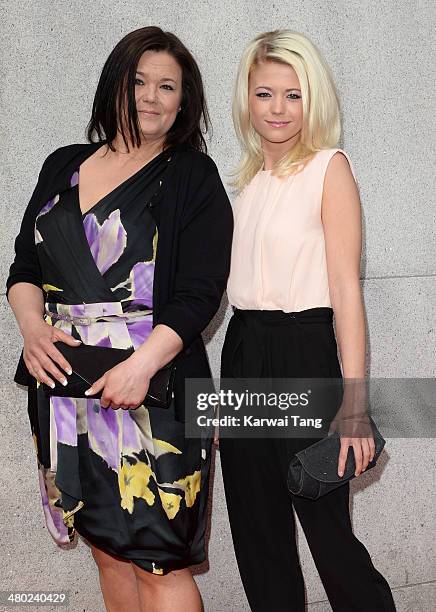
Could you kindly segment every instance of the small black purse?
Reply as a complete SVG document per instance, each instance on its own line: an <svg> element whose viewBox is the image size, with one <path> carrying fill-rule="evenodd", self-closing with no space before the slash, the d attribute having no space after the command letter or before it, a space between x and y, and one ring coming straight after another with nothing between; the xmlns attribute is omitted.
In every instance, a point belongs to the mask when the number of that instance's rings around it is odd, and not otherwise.
<svg viewBox="0 0 436 612"><path fill-rule="evenodd" d="M355 466L354 452L352 447L349 447L343 477L338 476L337 470L340 447L340 436L337 431L303 450L298 452L290 462L288 470L287 482L288 490L294 495L315 500L354 478ZM368 418L373 432L375 448L374 458L368 465L365 472L374 467L386 441L381 435L371 417Z"/></svg>
<svg viewBox="0 0 436 612"><path fill-rule="evenodd" d="M134 348L124 349L88 345L83 343L75 347L71 346L61 341L57 341L53 343L67 360L71 366L73 373L67 377L67 385L63 386L59 381L54 380L55 385L54 389L42 382L43 389L46 396L56 396L82 398L101 398L101 392L91 396L85 396L85 391L106 372L131 356L134 352ZM176 365L173 360L157 372L150 380L149 389L142 403L146 406L169 408L172 398Z"/></svg>

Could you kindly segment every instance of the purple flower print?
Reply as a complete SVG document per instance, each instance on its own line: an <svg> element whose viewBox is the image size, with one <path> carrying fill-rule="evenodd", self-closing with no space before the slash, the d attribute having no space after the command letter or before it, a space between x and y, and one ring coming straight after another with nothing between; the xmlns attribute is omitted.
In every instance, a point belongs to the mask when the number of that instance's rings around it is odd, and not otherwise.
<svg viewBox="0 0 436 612"><path fill-rule="evenodd" d="M73 187L77 185L79 181L79 172L77 171L72 174L70 181L70 186Z"/></svg>
<svg viewBox="0 0 436 612"><path fill-rule="evenodd" d="M50 400L52 404L53 408L56 427L57 441L72 446L77 446L76 403L73 398L52 396Z"/></svg>
<svg viewBox="0 0 436 612"><path fill-rule="evenodd" d="M56 195L55 197L47 201L45 205L41 209L38 214L36 220L41 216L49 212L53 207L59 200L59 195ZM34 232L34 238L35 244L39 244L43 242L43 238L39 231L35 221Z"/></svg>
<svg viewBox="0 0 436 612"><path fill-rule="evenodd" d="M47 201L47 202L41 209L38 214L38 217L50 211L53 207L59 200L59 195L58 193L55 197Z"/></svg>
<svg viewBox="0 0 436 612"><path fill-rule="evenodd" d="M141 299L148 300L148 304L152 304L154 268L154 263L146 262L137 262L133 267L131 271L132 283L132 292L131 299Z"/></svg>
<svg viewBox="0 0 436 612"><path fill-rule="evenodd" d="M39 485L44 515L48 531L56 543L60 545L69 543L68 531L63 521L63 514L61 509L54 506L54 502L60 497L60 493L54 483L54 474L50 470L46 469L40 464L38 470Z"/></svg>
<svg viewBox="0 0 436 612"><path fill-rule="evenodd" d="M143 262L138 262L133 266L127 279L116 286L112 288L112 292L118 289L125 289L131 293L129 299L134 300L140 300L152 306L153 296L154 261Z"/></svg>
<svg viewBox="0 0 436 612"><path fill-rule="evenodd" d="M114 264L118 261L127 245L127 234L125 229L122 224L120 217L120 210L116 209L108 217L101 226L94 214L90 214L86 215L83 222L86 236L95 262L101 274L103 274Z"/></svg>
<svg viewBox="0 0 436 612"><path fill-rule="evenodd" d="M118 412L110 408L108 409L101 408L100 402L93 399L87 399L87 406L88 438L90 448L104 460L110 468L117 472L119 466L121 455L121 450L119 446L120 436L119 437L120 420L120 416Z"/></svg>
<svg viewBox="0 0 436 612"><path fill-rule="evenodd" d="M151 314L147 319L142 320L138 321L132 321L127 323L128 330L132 344L135 350L146 340L152 331L153 322Z"/></svg>

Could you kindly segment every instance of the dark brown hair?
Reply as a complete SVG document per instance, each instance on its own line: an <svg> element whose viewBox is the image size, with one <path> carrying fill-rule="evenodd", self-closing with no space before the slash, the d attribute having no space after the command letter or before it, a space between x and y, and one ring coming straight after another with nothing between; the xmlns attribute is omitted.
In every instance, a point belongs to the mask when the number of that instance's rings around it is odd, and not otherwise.
<svg viewBox="0 0 436 612"><path fill-rule="evenodd" d="M210 120L205 97L201 74L195 59L189 51L175 35L153 26L138 29L125 36L115 47L108 57L101 73L94 99L91 118L87 127L86 134L89 142L94 142L94 135L101 141L106 140L109 147L114 150L112 143L119 129L128 150L129 148L126 129L131 142L140 147L140 128L135 99L135 75L140 58L145 51L166 51L176 60L182 71L182 93L181 110L178 114L174 123L166 135L165 148L179 144L187 144L198 150L207 152L207 146L203 135L207 132L210 126ZM119 120L124 109L125 123ZM124 100L128 101L124 108Z"/></svg>

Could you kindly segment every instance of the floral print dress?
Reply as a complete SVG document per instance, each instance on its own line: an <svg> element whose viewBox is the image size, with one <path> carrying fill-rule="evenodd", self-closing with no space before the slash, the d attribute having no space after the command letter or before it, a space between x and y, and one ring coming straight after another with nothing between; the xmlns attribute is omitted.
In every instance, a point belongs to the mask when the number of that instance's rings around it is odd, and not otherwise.
<svg viewBox="0 0 436 612"><path fill-rule="evenodd" d="M160 574L203 561L203 527L199 521L207 494L206 490L209 451L201 440L184 438L184 423L177 420L173 401L170 409L140 407L129 410L102 408L98 399L59 397L47 398L38 384L32 428L38 456L38 473L43 507L48 530L59 545L73 541L76 530L91 543L109 552L129 559L147 571ZM86 344L119 348L139 347L152 331L153 274L159 232L147 205L162 184L171 157L163 152L83 214L80 209L78 187L79 169L71 176L70 187L47 202L38 214L35 224L35 241L46 294L44 321L80 339Z"/></svg>

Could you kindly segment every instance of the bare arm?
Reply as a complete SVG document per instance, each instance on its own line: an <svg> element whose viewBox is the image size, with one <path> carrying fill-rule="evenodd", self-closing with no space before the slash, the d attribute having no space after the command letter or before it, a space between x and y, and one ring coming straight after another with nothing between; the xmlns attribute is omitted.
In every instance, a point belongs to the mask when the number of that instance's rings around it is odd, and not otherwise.
<svg viewBox="0 0 436 612"><path fill-rule="evenodd" d="M364 382L365 374L366 336L363 299L360 284L360 265L362 238L361 209L358 190L348 161L342 153L338 152L333 155L326 172L322 202L322 219L324 230L328 275L330 297L335 316L336 329L344 379L358 379ZM341 448L338 461L338 475L343 475L349 446L353 446L356 465L355 475L357 476L366 469L368 462L374 457L375 447L370 428L358 424L355 435L351 433L349 428L341 439ZM357 414L366 409L365 388L363 382L352 381L352 386L345 384L343 402L338 414L340 418L353 420ZM360 413L357 417L359 424L364 417Z"/></svg>
<svg viewBox="0 0 436 612"><path fill-rule="evenodd" d="M9 289L8 299L24 341L23 359L31 375L41 382L54 386L52 378L58 379L62 384L66 377L56 364L70 375L71 366L53 344L57 340L61 340L73 346L80 344L72 336L46 323L43 318L44 308L44 300L42 290L34 284L23 282L17 282Z"/></svg>
<svg viewBox="0 0 436 612"><path fill-rule="evenodd" d="M43 294L42 290L35 285L25 282L20 282L13 285L9 291L8 296L9 303L12 309L21 333L23 337L26 330L42 322L43 322L44 302Z"/></svg>
<svg viewBox="0 0 436 612"><path fill-rule="evenodd" d="M155 327L150 335L147 339L135 352L130 359L131 363L137 362L146 376L150 378L161 368L171 361L183 348L183 342L179 335L171 328L162 324L160 324Z"/></svg>
<svg viewBox="0 0 436 612"><path fill-rule="evenodd" d="M324 230L330 297L335 316L337 336L344 378L365 378L365 348L366 342L364 308L360 284L361 232L361 211L359 193L347 160L341 153L335 153L332 158L326 172L322 202L322 219Z"/></svg>

